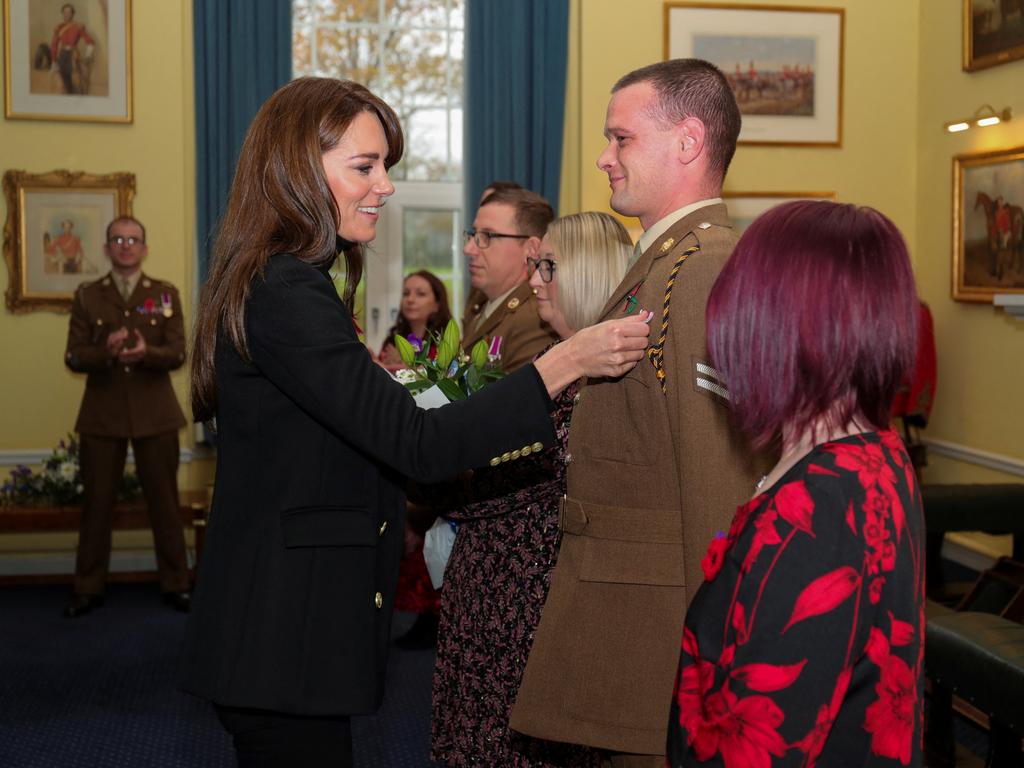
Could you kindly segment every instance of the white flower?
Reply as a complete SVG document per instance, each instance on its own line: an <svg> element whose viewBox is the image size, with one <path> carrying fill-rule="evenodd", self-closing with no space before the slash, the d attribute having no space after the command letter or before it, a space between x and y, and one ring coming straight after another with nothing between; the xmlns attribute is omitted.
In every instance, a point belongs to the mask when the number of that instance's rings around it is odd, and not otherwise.
<svg viewBox="0 0 1024 768"><path fill-rule="evenodd" d="M77 467L75 463L71 462L63 462L59 468L59 475L64 481L69 482L73 480L77 471Z"/></svg>
<svg viewBox="0 0 1024 768"><path fill-rule="evenodd" d="M395 372L394 376L397 381L403 384L414 382L418 379L416 372L410 369L401 369Z"/></svg>

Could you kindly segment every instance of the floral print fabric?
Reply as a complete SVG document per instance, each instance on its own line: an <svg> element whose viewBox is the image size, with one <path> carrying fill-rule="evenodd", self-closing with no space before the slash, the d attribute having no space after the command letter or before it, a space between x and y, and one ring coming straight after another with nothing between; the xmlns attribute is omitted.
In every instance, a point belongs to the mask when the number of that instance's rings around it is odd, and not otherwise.
<svg viewBox="0 0 1024 768"><path fill-rule="evenodd" d="M434 681L431 758L444 766L500 766L504 768L597 767L599 755L588 748L533 739L510 730L508 723L547 595L560 541L559 502L565 491L565 454L573 397L577 388L574 384L558 397L553 415L558 443L546 451L475 472L470 486L474 501L450 515L460 525L444 577Z"/></svg>
<svg viewBox="0 0 1024 768"><path fill-rule="evenodd" d="M687 614L669 724L668 761L671 766L712 765L728 768L766 768L770 766L920 766L924 608L923 512L913 469L900 438L893 430L856 435L817 446L769 489L738 509L729 531L714 538L702 563L706 580L695 596Z"/></svg>

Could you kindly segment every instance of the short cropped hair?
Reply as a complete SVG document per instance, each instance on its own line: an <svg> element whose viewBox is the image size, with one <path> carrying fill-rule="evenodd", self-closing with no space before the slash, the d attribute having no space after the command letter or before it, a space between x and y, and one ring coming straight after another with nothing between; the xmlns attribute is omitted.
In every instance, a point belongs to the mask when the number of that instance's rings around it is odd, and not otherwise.
<svg viewBox="0 0 1024 768"><path fill-rule="evenodd" d="M485 198L481 205L504 204L513 207L515 211L515 222L520 234L542 238L554 218L554 212L549 202L539 194L520 187L497 190Z"/></svg>
<svg viewBox="0 0 1024 768"><path fill-rule="evenodd" d="M136 218L130 215L123 215L115 218L109 223L106 229L106 239L109 243L111 229L113 225L122 222L131 222L138 226L142 233L142 240L144 244L146 241L146 231L144 225Z"/></svg>
<svg viewBox="0 0 1024 768"><path fill-rule="evenodd" d="M556 257L557 301L563 316L572 329L579 330L595 323L601 310L624 276L633 247L632 241L623 225L611 215L601 212L582 212L561 217L552 222L547 232Z"/></svg>
<svg viewBox="0 0 1024 768"><path fill-rule="evenodd" d="M701 59L687 58L658 62L633 71L622 77L613 87L612 93L637 83L650 82L658 95L658 103L649 116L669 125L675 125L684 119L694 116L705 125L705 147L708 152L709 170L718 175L719 183L724 179L734 154L741 125L741 115L733 93L725 76L714 64Z"/></svg>
<svg viewBox="0 0 1024 768"><path fill-rule="evenodd" d="M757 448L766 447L786 429L800 435L821 418L831 428L845 426L853 418L863 419L879 430L888 426L891 401L915 356L918 301L908 251L900 232L890 220L874 209L824 201L793 201L768 210L746 230L712 288L706 310L707 341L712 363L722 372L728 386L736 422Z"/></svg>
<svg viewBox="0 0 1024 768"><path fill-rule="evenodd" d="M485 199L495 192L499 191L515 189L523 189L523 186L517 182L508 180L494 180L485 187L481 196L481 200Z"/></svg>

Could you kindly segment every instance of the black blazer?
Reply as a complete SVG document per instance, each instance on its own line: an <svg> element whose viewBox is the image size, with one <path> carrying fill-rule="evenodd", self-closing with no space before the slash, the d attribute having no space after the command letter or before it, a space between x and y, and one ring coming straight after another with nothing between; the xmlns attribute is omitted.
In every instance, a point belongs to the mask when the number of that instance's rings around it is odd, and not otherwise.
<svg viewBox="0 0 1024 768"><path fill-rule="evenodd" d="M211 516L185 641L180 679L183 689L220 704L310 715L360 714L375 711L382 699L398 564L403 550L404 476L432 482L538 442L549 447L554 441L547 396L536 370L529 365L462 402L426 412L416 407L410 394L371 359L326 272L286 254L271 257L263 279L255 279L246 306L246 326L252 362L246 364L224 336L216 349L218 461Z"/></svg>

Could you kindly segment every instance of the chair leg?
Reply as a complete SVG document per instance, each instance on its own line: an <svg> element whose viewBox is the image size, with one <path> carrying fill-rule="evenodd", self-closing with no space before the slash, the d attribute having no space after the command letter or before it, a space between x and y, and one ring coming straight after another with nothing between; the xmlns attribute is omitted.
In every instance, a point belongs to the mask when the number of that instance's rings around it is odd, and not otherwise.
<svg viewBox="0 0 1024 768"><path fill-rule="evenodd" d="M953 732L952 692L932 680L928 713L924 738L925 763L931 768L955 768L955 742Z"/></svg>
<svg viewBox="0 0 1024 768"><path fill-rule="evenodd" d="M985 765L991 768L1020 768L1024 763L1021 746L1021 737L1009 728L993 719L990 723L990 738L988 759Z"/></svg>

